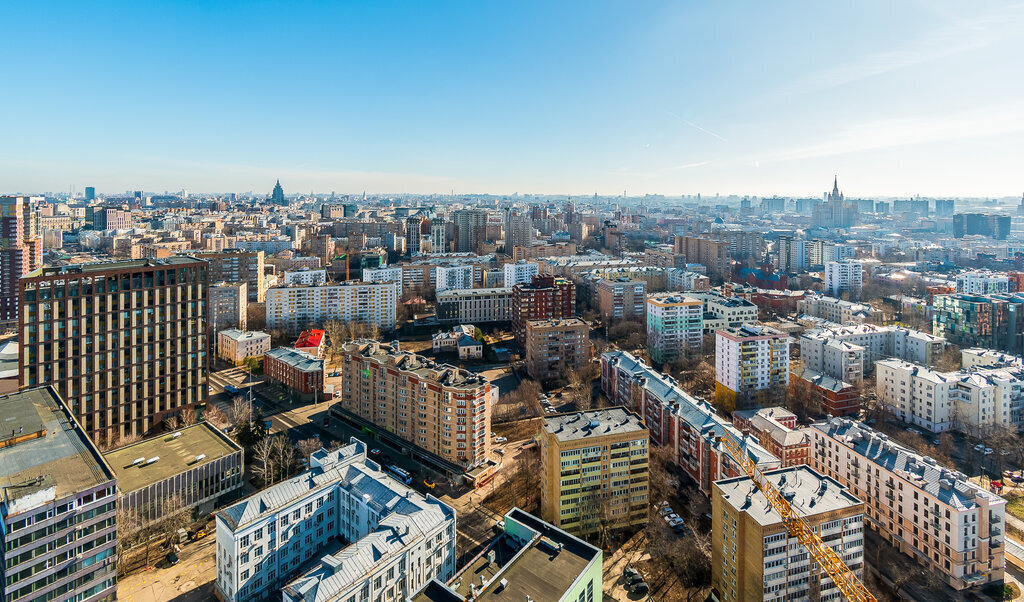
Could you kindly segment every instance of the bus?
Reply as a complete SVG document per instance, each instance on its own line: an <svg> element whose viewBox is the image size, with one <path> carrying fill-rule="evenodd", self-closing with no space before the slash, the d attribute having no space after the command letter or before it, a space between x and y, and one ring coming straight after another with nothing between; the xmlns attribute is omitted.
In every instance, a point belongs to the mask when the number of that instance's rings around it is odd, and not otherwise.
<svg viewBox="0 0 1024 602"><path fill-rule="evenodd" d="M409 472L395 465L389 465L384 468L395 478L407 485L410 485L412 481L412 477Z"/></svg>
<svg viewBox="0 0 1024 602"><path fill-rule="evenodd" d="M231 394L236 394L240 393L240 389L232 385L226 385L225 388L226 391Z"/></svg>

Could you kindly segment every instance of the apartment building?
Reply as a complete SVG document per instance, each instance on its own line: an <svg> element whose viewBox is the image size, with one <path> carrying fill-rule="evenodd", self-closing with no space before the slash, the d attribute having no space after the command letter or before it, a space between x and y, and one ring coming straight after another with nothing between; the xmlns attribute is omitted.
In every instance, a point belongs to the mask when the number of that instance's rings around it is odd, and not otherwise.
<svg viewBox="0 0 1024 602"><path fill-rule="evenodd" d="M825 283L825 291L831 296L839 298L844 292L848 294L851 299L860 299L863 280L863 264L859 261L847 259L840 261L829 261L825 263L824 275Z"/></svg>
<svg viewBox="0 0 1024 602"><path fill-rule="evenodd" d="M637 318L642 319L645 312L647 288L647 282L632 280L625 277L611 279L602 279L596 284L597 306L603 320L606 324L615 321Z"/></svg>
<svg viewBox="0 0 1024 602"><path fill-rule="evenodd" d="M809 265L808 241L801 239L797 239L791 236L780 236L776 245L776 260L779 271L783 273L798 273L806 270Z"/></svg>
<svg viewBox="0 0 1024 602"><path fill-rule="evenodd" d="M621 406L610 408L544 417L540 435L541 473L541 518L575 535L585 535L603 528L627 528L646 523L649 504L648 493L648 455L649 433L639 415Z"/></svg>
<svg viewBox="0 0 1024 602"><path fill-rule="evenodd" d="M758 262L764 257L765 245L762 232L726 229L717 229L710 235L715 239L727 243L730 256L737 259L755 258Z"/></svg>
<svg viewBox="0 0 1024 602"><path fill-rule="evenodd" d="M175 499L183 507L206 515L219 501L244 488L244 453L242 447L218 429L204 421L164 435L148 439L102 454L116 476L120 508L144 525L163 517L167 509L165 502Z"/></svg>
<svg viewBox="0 0 1024 602"><path fill-rule="evenodd" d="M1009 276L1005 273L995 273L988 270L980 270L961 273L956 276L956 292L977 295L1007 293L1011 292Z"/></svg>
<svg viewBox="0 0 1024 602"><path fill-rule="evenodd" d="M19 280L21 350L19 368L21 388L52 385L94 441L109 443L129 434L145 435L157 428L165 417L191 409L207 400L207 263L190 258L176 257L167 259L86 264L42 268Z"/></svg>
<svg viewBox="0 0 1024 602"><path fill-rule="evenodd" d="M981 347L1021 355L1024 351L1024 294L1014 293L1009 294L975 295L959 293L951 295L936 295L933 299L933 334L944 337L951 343L964 347Z"/></svg>
<svg viewBox="0 0 1024 602"><path fill-rule="evenodd" d="M684 263L697 263L705 266L709 274L728 274L730 263L730 242L712 240L698 237L676 236L673 245L674 254L681 256Z"/></svg>
<svg viewBox="0 0 1024 602"><path fill-rule="evenodd" d="M532 379L542 381L567 380L570 373L584 366L589 359L589 326L582 320L575 318L563 319L531 320L526 322L526 334L524 346L527 370Z"/></svg>
<svg viewBox="0 0 1024 602"><path fill-rule="evenodd" d="M390 432L430 454L452 464L468 469L482 463L490 451L489 441L491 405L497 398L497 388L481 376L450 365L438 363L425 357L399 350L397 346L373 341L360 340L347 343L341 347L341 389L340 406L349 413Z"/></svg>
<svg viewBox="0 0 1024 602"><path fill-rule="evenodd" d="M263 369L266 379L271 382L280 384L303 399L318 401L323 399L325 360L303 351L285 347L269 350L264 356Z"/></svg>
<svg viewBox="0 0 1024 602"><path fill-rule="evenodd" d="M932 432L940 432L951 429L976 434L994 426L1018 427L1024 418L1024 370L1020 366L980 367L945 373L898 359L890 359L876 362L876 390L879 401L891 412L903 420L923 427Z"/></svg>
<svg viewBox="0 0 1024 602"><path fill-rule="evenodd" d="M384 267L378 268L362 269L361 278L362 282L381 283L385 283L390 282L396 284L396 297L401 300L403 296L403 271L401 267Z"/></svg>
<svg viewBox="0 0 1024 602"><path fill-rule="evenodd" d="M295 284L309 286L326 284L328 281L326 269L313 269L303 268L298 270L284 271L279 282L283 284Z"/></svg>
<svg viewBox="0 0 1024 602"><path fill-rule="evenodd" d="M309 286L294 285L272 287L266 293L266 320L268 329L280 328L293 335L309 327L321 326L329 320L337 320L344 323L357 322L372 325L384 331L395 329L397 298L396 284L392 283L373 283L347 282L335 285Z"/></svg>
<svg viewBox="0 0 1024 602"><path fill-rule="evenodd" d="M791 380L791 385L796 389L805 389L818 404L822 413L834 416L840 416L857 415L861 409L861 392L855 385L809 369L804 369L799 379Z"/></svg>
<svg viewBox="0 0 1024 602"><path fill-rule="evenodd" d="M688 292L687 296L702 300L704 304L704 329L706 333L712 333L719 329L738 327L744 324L758 322L758 307L749 300L735 296L726 297L716 292L694 292Z"/></svg>
<svg viewBox="0 0 1024 602"><path fill-rule="evenodd" d="M822 295L813 295L797 301L797 312L801 314L822 319L831 322L842 325L854 323L861 324L869 322L873 316L873 310L869 305L847 301Z"/></svg>
<svg viewBox="0 0 1024 602"><path fill-rule="evenodd" d="M246 359L252 357L261 357L271 350L271 338L269 334L257 331L243 331L236 329L229 329L217 333L217 353L219 358L236 365L241 364Z"/></svg>
<svg viewBox="0 0 1024 602"><path fill-rule="evenodd" d="M535 243L529 246L514 246L511 248L513 261L517 262L523 260L529 261L545 257L572 256L576 255L578 251L578 247L576 243L570 242L560 242L562 243L538 244Z"/></svg>
<svg viewBox="0 0 1024 602"><path fill-rule="evenodd" d="M597 270L607 270L622 269L632 267L639 267L638 261L630 258L613 257L596 251L592 251L586 254L571 256L542 257L537 260L540 267L540 273L567 278L574 278L576 274Z"/></svg>
<svg viewBox="0 0 1024 602"><path fill-rule="evenodd" d="M790 467L808 463L809 458L810 442L810 435L797 427L795 414L782 407L769 407L751 410L738 410L733 413L733 425L745 434L754 434L758 440L771 454L780 459L782 467Z"/></svg>
<svg viewBox="0 0 1024 602"><path fill-rule="evenodd" d="M820 473L835 479L866 505L865 523L901 552L937 570L949 585L958 590L1002 580L1005 563L1004 548L1005 500L968 480L965 475L939 466L934 459L914 453L860 423L843 418L834 418L811 425L812 445L811 466Z"/></svg>
<svg viewBox="0 0 1024 602"><path fill-rule="evenodd" d="M682 268L667 268L668 287L670 290L681 291L692 291L705 292L710 290L710 280L706 275L695 272L688 271Z"/></svg>
<svg viewBox="0 0 1024 602"><path fill-rule="evenodd" d="M533 221L529 215L520 214L515 210L509 210L506 216L504 226L504 239L506 248L511 250L517 247L530 247L533 243L535 230Z"/></svg>
<svg viewBox="0 0 1024 602"><path fill-rule="evenodd" d="M0 592L6 602L27 602L39 600L111 600L116 597L117 481L112 469L51 387L36 387L0 397L5 422L0 438L0 516L3 537L0 541L0 560L4 569Z"/></svg>
<svg viewBox="0 0 1024 602"><path fill-rule="evenodd" d="M264 252L260 250L250 251L235 249L219 251L186 251L178 254L191 256L208 263L209 278L210 282L247 282L247 292L249 296L249 301L260 303L265 301L266 284L264 274Z"/></svg>
<svg viewBox="0 0 1024 602"><path fill-rule="evenodd" d="M946 340L941 337L906 328L894 326L879 326L871 324L858 324L845 326L827 325L808 331L801 335L799 340L801 355L807 368L854 384L881 359L893 357L925 365L935 365L945 348ZM847 358L846 354L855 354L857 358Z"/></svg>
<svg viewBox="0 0 1024 602"><path fill-rule="evenodd" d="M844 597L824 568L818 564L788 527L783 518L748 476L714 482L712 497L712 599L721 602L756 600L838 600ZM859 580L864 580L864 520L865 504L834 479L823 475L806 466L794 466L766 472L764 476L785 498L793 509L818 536L839 555L843 562Z"/></svg>
<svg viewBox="0 0 1024 602"><path fill-rule="evenodd" d="M475 268L471 265L456 265L454 266L440 266L436 267L435 278L435 290L439 292L455 289L455 290L472 289L475 281Z"/></svg>
<svg viewBox="0 0 1024 602"><path fill-rule="evenodd" d="M703 304L701 300L675 293L663 293L649 296L646 300L647 310L647 340L651 361L660 364L671 363L680 357L684 352L701 350L703 343Z"/></svg>
<svg viewBox="0 0 1024 602"><path fill-rule="evenodd" d="M716 334L716 372L715 395L716 401L721 407L743 409L746 405L768 397L773 389L788 387L789 381L789 336L771 327L749 324L740 327L718 330Z"/></svg>
<svg viewBox="0 0 1024 602"><path fill-rule="evenodd" d="M511 288L517 284L527 284L531 282L533 277L539 275L539 264L523 260L512 263L506 263L503 267L503 286Z"/></svg>
<svg viewBox="0 0 1024 602"><path fill-rule="evenodd" d="M216 513L216 597L231 602L277 598L290 602L307 601L312 593L319 600L403 600L432 579L447 581L455 574L455 512L451 507L430 495L423 496L387 475L377 463L367 459L365 444L353 438L348 445L334 451L318 450L309 457L309 470L284 482L278 483ZM320 561L307 571L292 579L296 569L320 555Z"/></svg>
<svg viewBox="0 0 1024 602"><path fill-rule="evenodd" d="M436 316L438 321L443 324L471 323L476 324L481 324L510 321L512 313L512 289L504 287L490 288L451 290L438 293L436 299Z"/></svg>
<svg viewBox="0 0 1024 602"><path fill-rule="evenodd" d="M600 549L518 508L512 508L498 524L500 534L447 582L439 579L432 580L409 599L418 602L488 602L506 600L525 600L563 602L591 602L601 599L603 554Z"/></svg>
<svg viewBox="0 0 1024 602"><path fill-rule="evenodd" d="M534 276L529 285L521 284L512 287L512 329L516 339L521 345L525 342L526 328L526 321L560 318L570 318L575 316L576 291L574 283L568 279L545 275Z"/></svg>
<svg viewBox="0 0 1024 602"><path fill-rule="evenodd" d="M216 339L216 333L226 329L236 328L245 331L247 326L247 310L248 302L247 283L243 282L231 283L221 282L210 286L208 290L208 305L209 309L208 322L210 333L209 338L213 343Z"/></svg>
<svg viewBox="0 0 1024 602"><path fill-rule="evenodd" d="M712 481L744 474L742 469L731 457L720 439L726 431L737 440L745 453L764 471L780 467L780 460L765 449L754 436L745 436L726 419L718 415L710 404L685 392L674 379L657 371L627 352L615 351L603 354L601 360L602 375L601 382L602 390L612 404L626 406L641 416L649 430L651 442L669 448L674 462L692 478L705 495L710 495Z"/></svg>
<svg viewBox="0 0 1024 602"><path fill-rule="evenodd" d="M42 197L12 196L0 196L0 322L15 323L18 319L18 280L27 274L42 267L42 238L36 230L36 221L33 215L33 205L41 201Z"/></svg>

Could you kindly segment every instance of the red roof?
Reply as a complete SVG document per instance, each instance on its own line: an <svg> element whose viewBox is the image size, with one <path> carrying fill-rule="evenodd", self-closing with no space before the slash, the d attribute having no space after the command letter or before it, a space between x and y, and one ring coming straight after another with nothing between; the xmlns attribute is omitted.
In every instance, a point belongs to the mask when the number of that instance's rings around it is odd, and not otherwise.
<svg viewBox="0 0 1024 602"><path fill-rule="evenodd" d="M319 348L323 340L325 334L325 330L317 330L315 329L301 332L294 346L296 348L311 348L309 347Z"/></svg>

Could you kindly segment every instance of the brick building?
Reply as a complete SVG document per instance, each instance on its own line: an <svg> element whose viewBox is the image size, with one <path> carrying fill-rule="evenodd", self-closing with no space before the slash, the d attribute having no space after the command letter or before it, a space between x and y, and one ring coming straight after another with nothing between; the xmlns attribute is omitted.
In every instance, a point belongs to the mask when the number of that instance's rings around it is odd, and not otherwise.
<svg viewBox="0 0 1024 602"><path fill-rule="evenodd" d="M324 382L324 361L305 352L285 347L281 347L267 352L264 356L263 370L267 379L280 384L296 393L304 399L315 399L322 395Z"/></svg>
<svg viewBox="0 0 1024 602"><path fill-rule="evenodd" d="M516 339L521 344L525 343L526 329L526 322L530 320L540 320L556 318L570 318L575 316L576 291L574 283L568 279L547 275L539 275L534 277L529 285L521 284L512 287L512 329Z"/></svg>

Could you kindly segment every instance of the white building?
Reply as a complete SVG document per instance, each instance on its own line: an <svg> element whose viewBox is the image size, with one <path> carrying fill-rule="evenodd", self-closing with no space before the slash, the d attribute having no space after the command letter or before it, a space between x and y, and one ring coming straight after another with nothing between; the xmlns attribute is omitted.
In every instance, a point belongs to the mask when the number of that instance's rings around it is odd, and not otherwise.
<svg viewBox="0 0 1024 602"><path fill-rule="evenodd" d="M271 338L269 334L257 331L243 331L236 329L227 329L218 333L217 342L217 354L219 358L234 364L238 364L250 357L259 357L270 351L271 345Z"/></svg>
<svg viewBox="0 0 1024 602"><path fill-rule="evenodd" d="M689 350L700 350L703 344L703 301L675 293L663 293L648 296L646 302L648 347L651 359L655 363L673 362L682 353Z"/></svg>
<svg viewBox="0 0 1024 602"><path fill-rule="evenodd" d="M500 287L498 288L486 288L443 291L437 294L436 311L437 320L443 324L461 323L465 322L480 324L511 321L512 307L512 288Z"/></svg>
<svg viewBox="0 0 1024 602"><path fill-rule="evenodd" d="M718 330L716 334L716 375L715 396L721 407L737 408L737 400L748 401L754 396L763 395L775 388L789 386L789 351L790 339L785 333L767 326L746 324L739 327Z"/></svg>
<svg viewBox="0 0 1024 602"><path fill-rule="evenodd" d="M396 295L400 300L403 295L403 271L401 267L384 267L380 268L363 269L361 278L363 282L382 283L390 282L396 284Z"/></svg>
<svg viewBox="0 0 1024 602"><path fill-rule="evenodd" d="M737 297L726 297L715 292L691 292L687 295L702 300L704 304L704 332L713 332L721 328L731 328L758 321L758 307L750 301Z"/></svg>
<svg viewBox="0 0 1024 602"><path fill-rule="evenodd" d="M866 505L866 524L903 553L937 570L949 585L959 590L1003 579L1004 557L1005 500L969 481L965 475L939 466L934 459L916 454L859 423L848 419L835 418L814 424L809 430L812 437L811 465L816 471L837 480Z"/></svg>
<svg viewBox="0 0 1024 602"><path fill-rule="evenodd" d="M1003 273L996 273L986 270L959 273L956 278L956 293L981 294L987 294L1006 293L1010 292L1009 278L1007 274Z"/></svg>
<svg viewBox="0 0 1024 602"><path fill-rule="evenodd" d="M945 348L946 342L944 338L907 328L892 326L880 326L869 324L843 326L826 326L805 332L800 338L800 351L806 367L817 372L821 372L840 380L856 382L838 373L833 373L827 367L826 346L835 341L862 348L862 373L870 373L872 365L879 360L892 357L926 365L933 365L939 358Z"/></svg>
<svg viewBox="0 0 1024 602"><path fill-rule="evenodd" d="M825 292L834 297L840 297L842 293L847 292L851 299L859 299L861 294L863 279L863 264L858 261L848 259L840 261L830 261L825 264Z"/></svg>
<svg viewBox="0 0 1024 602"><path fill-rule="evenodd" d="M319 327L329 320L338 320L342 322L359 322L375 326L386 331L394 330L396 320L397 288L394 283L367 283L349 282L335 285L307 286L296 285L275 287L268 290L266 297L266 322L268 328L280 328L294 335L309 327Z"/></svg>
<svg viewBox="0 0 1024 602"><path fill-rule="evenodd" d="M279 282L283 284L309 286L327 284L327 277L326 270L322 269L301 269L294 271L287 271L283 273L282 278Z"/></svg>
<svg viewBox="0 0 1024 602"><path fill-rule="evenodd" d="M845 324L856 323L861 324L869 322L872 318L873 310L869 305L847 301L822 295L813 295L797 301L797 312L801 314L822 319L839 324Z"/></svg>
<svg viewBox="0 0 1024 602"><path fill-rule="evenodd" d="M365 444L355 439L347 446L332 452L322 449L309 456L310 470L259 492L216 513L216 587L219 597L230 602L240 602L280 596L287 602L322 600L403 600L433 578L447 582L456 572L456 518L454 509L430 495L424 497L386 474L377 463L366 459ZM286 583L288 576L316 555L322 555L320 563L301 576ZM340 549L327 549L334 539L352 543Z"/></svg>
<svg viewBox="0 0 1024 602"><path fill-rule="evenodd" d="M455 266L437 266L435 276L436 281L435 288L436 292L442 292L448 290L457 290L473 288L474 282L474 266L468 265L457 265Z"/></svg>
<svg viewBox="0 0 1024 602"><path fill-rule="evenodd" d="M466 336L473 337L476 328L472 325L460 325L447 332L441 332L435 333L432 337L432 345L433 353L436 354L449 352L453 353L458 351L458 342L461 336Z"/></svg>
<svg viewBox="0 0 1024 602"><path fill-rule="evenodd" d="M668 288L672 290L681 291L707 291L710 287L710 279L705 275L689 271L679 268L667 268L666 271Z"/></svg>
<svg viewBox="0 0 1024 602"><path fill-rule="evenodd" d="M800 239L795 239L790 236L783 236L778 239L776 249L777 263L779 271L783 273L794 273L806 270L809 264L808 241Z"/></svg>
<svg viewBox="0 0 1024 602"><path fill-rule="evenodd" d="M518 262L512 263L507 263L503 265L504 277L503 286L510 288L517 284L528 284L532 281L532 277L539 274L539 264L532 262L528 262L523 259Z"/></svg>

